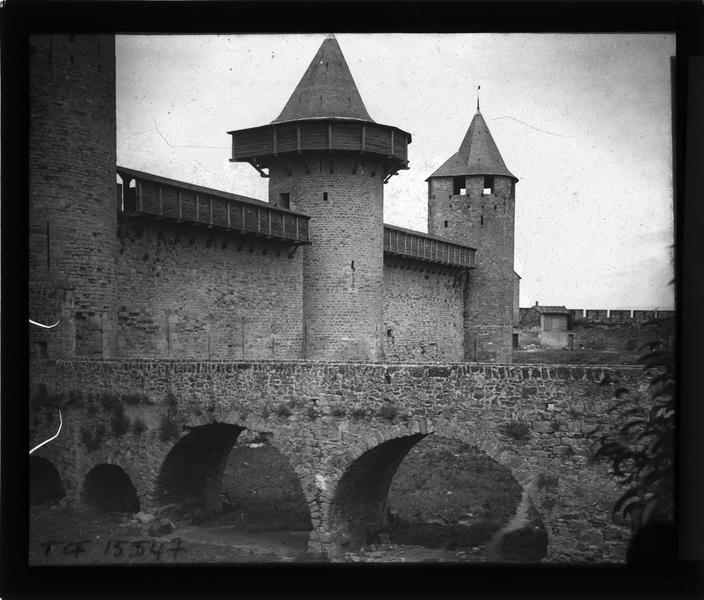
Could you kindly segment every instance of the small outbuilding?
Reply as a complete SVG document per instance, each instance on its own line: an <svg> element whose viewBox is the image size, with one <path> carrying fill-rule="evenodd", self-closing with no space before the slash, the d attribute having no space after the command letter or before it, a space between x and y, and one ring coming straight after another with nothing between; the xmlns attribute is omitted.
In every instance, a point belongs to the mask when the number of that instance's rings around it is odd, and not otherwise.
<svg viewBox="0 0 704 600"><path fill-rule="evenodd" d="M534 306L526 310L521 319L521 328L528 337L536 338L540 346L552 348L563 348L569 346L569 336L568 332L570 312L565 306L540 306L537 301Z"/></svg>

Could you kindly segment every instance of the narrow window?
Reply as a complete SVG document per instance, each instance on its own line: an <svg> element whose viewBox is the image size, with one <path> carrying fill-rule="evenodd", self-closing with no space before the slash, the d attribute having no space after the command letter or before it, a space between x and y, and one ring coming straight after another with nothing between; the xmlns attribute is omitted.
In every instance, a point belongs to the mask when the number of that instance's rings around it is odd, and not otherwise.
<svg viewBox="0 0 704 600"><path fill-rule="evenodd" d="M484 179L483 191L483 195L489 195L494 193L494 176L485 176Z"/></svg>
<svg viewBox="0 0 704 600"><path fill-rule="evenodd" d="M282 208L289 209L290 207L290 193L280 193L279 196L279 203L278 205Z"/></svg>
<svg viewBox="0 0 704 600"><path fill-rule="evenodd" d="M328 201L328 192L323 192L323 201Z"/></svg>
<svg viewBox="0 0 704 600"><path fill-rule="evenodd" d="M480 218L480 225L483 225L483 215L481 215Z"/></svg>
<svg viewBox="0 0 704 600"><path fill-rule="evenodd" d="M444 222L444 227L447 228L448 226L448 222L446 219Z"/></svg>

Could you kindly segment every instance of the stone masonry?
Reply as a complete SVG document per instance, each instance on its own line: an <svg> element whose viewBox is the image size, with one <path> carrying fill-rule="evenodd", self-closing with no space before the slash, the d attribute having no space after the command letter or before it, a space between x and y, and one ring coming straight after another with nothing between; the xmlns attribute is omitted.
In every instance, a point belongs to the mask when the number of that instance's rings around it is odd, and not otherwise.
<svg viewBox="0 0 704 600"><path fill-rule="evenodd" d="M86 474L98 464L119 465L131 479L143 509L154 509L170 498L195 500L210 511L219 509L222 469L230 449L242 429L269 434L272 444L288 459L299 479L310 509L313 526L309 543L310 553L332 556L358 546L385 527L386 497L393 473L409 449L426 435L434 434L474 445L507 468L528 493L549 534L547 562L622 562L629 530L610 522L610 508L619 492L605 467L591 464L588 458L602 431L611 425L607 409L618 386L637 388L643 372L638 368L619 367L533 366L452 363L429 365L360 364L295 362L216 362L165 360L105 361L92 360L38 361L32 362L33 395L43 383L50 394L59 394L64 406L64 430L60 438L39 453L55 464L71 502L79 506ZM145 432L106 436L100 447L88 451L81 435L109 418L88 400L101 394L121 395L128 418L145 422ZM33 438L39 438L56 427L56 414L40 409L34 413ZM179 424L174 440L162 441L159 428L168 414ZM505 431L511 422L524 423L529 429L528 439L518 439ZM169 480L188 481L187 489L163 489Z"/></svg>

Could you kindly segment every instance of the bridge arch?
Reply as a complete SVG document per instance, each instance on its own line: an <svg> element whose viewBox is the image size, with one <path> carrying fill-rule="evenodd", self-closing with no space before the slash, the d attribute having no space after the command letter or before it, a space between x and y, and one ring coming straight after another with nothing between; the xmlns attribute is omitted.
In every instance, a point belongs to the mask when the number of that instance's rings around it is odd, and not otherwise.
<svg viewBox="0 0 704 600"><path fill-rule="evenodd" d="M66 489L58 470L51 461L44 457L35 455L29 457L30 491L30 505L41 504L47 502L54 502L66 497Z"/></svg>
<svg viewBox="0 0 704 600"><path fill-rule="evenodd" d="M405 424L391 426L357 437L356 441L349 444L346 456L346 464L339 473L326 513L328 517L326 530L337 547L328 546L327 550L333 554L341 549L354 551L388 526L388 493L395 473L410 450L421 441L431 435L469 445L479 450L507 470L523 490L522 504L527 504L536 510L544 526L546 522L536 484L536 475L527 460L514 448L497 438L496 434L481 427L470 427L440 422L433 424L425 419ZM549 531L546 526L549 546Z"/></svg>
<svg viewBox="0 0 704 600"><path fill-rule="evenodd" d="M309 471L303 465L304 459L295 452L289 437L280 434L268 423L261 421L236 420L225 417L226 420L189 425L179 439L168 445L162 444L159 453L158 473L153 485L152 497L155 507L171 506L182 515L199 513L203 517L207 517L223 509L223 497L242 508L240 501L247 492L246 488L238 497L237 481L230 480L244 475L250 486L254 480L253 470L257 468L256 464L232 465L244 456L252 463L266 455L264 462L271 468L289 472L288 476L279 478L290 482L301 501L306 517L310 520L311 494L302 483ZM250 437L261 436L263 452L252 451L248 442L242 445L237 444L241 436ZM248 490L255 494L263 488L261 480L267 477L266 472L261 472L256 490ZM250 444L257 448L261 444Z"/></svg>
<svg viewBox="0 0 704 600"><path fill-rule="evenodd" d="M102 512L130 512L135 513L140 510L140 504L136 489L127 473L118 465L102 463L92 468L86 475L83 482L80 498L81 506L85 509L90 509Z"/></svg>

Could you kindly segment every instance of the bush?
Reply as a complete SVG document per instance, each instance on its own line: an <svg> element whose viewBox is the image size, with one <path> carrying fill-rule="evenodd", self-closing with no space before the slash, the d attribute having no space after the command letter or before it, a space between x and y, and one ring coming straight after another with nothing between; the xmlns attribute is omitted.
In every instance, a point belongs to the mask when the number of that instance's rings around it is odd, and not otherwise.
<svg viewBox="0 0 704 600"><path fill-rule="evenodd" d="M125 414L124 408L122 404L117 404L113 409L111 419L111 428L114 435L120 437L128 432L131 424L130 419Z"/></svg>
<svg viewBox="0 0 704 600"><path fill-rule="evenodd" d="M85 427L81 427L81 441L86 448L90 451L97 450L103 442L106 431L104 424L99 424L94 432Z"/></svg>
<svg viewBox="0 0 704 600"><path fill-rule="evenodd" d="M120 396L120 401L124 404L130 405L149 404L149 400L146 395L142 394L132 393L134 394L124 394Z"/></svg>
<svg viewBox="0 0 704 600"><path fill-rule="evenodd" d="M380 409L379 414L382 418L389 420L393 420L396 416L398 411L397 407L393 404L387 403Z"/></svg>
<svg viewBox="0 0 704 600"><path fill-rule="evenodd" d="M344 417L346 414L346 407L342 404L338 404L334 406L333 406L331 410L331 414L336 417Z"/></svg>
<svg viewBox="0 0 704 600"><path fill-rule="evenodd" d="M282 403L276 407L275 411L277 415L283 417L287 417L291 415L292 413L291 411L286 404Z"/></svg>
<svg viewBox="0 0 704 600"><path fill-rule="evenodd" d="M83 393L79 390L72 390L67 393L66 406L75 405L81 405L83 398Z"/></svg>
<svg viewBox="0 0 704 600"><path fill-rule="evenodd" d="M165 401L167 408L167 413L170 417L174 417L178 411L178 401L177 397L170 390L166 395Z"/></svg>
<svg viewBox="0 0 704 600"><path fill-rule="evenodd" d="M172 418L165 414L160 421L159 430L159 437L162 442L166 442L178 439L180 432L177 422Z"/></svg>
<svg viewBox="0 0 704 600"><path fill-rule="evenodd" d="M101 406L107 410L113 411L117 409L117 406L121 406L120 399L116 394L113 394L104 392L97 395L98 402Z"/></svg>
<svg viewBox="0 0 704 600"><path fill-rule="evenodd" d="M512 439L524 441L530 438L530 428L528 424L522 421L514 420L504 424L501 428L501 432L505 435L512 438Z"/></svg>
<svg viewBox="0 0 704 600"><path fill-rule="evenodd" d="M136 435L141 435L147 428L146 424L141 418L137 417L132 424L132 432Z"/></svg>
<svg viewBox="0 0 704 600"><path fill-rule="evenodd" d="M367 412L363 407L356 407L352 409L351 414L354 417L358 418L362 418L366 416Z"/></svg>
<svg viewBox="0 0 704 600"><path fill-rule="evenodd" d="M547 475L544 473L540 473L537 480L537 485L539 489L543 489L548 490L557 488L559 484L559 479L557 476Z"/></svg>
<svg viewBox="0 0 704 600"><path fill-rule="evenodd" d="M674 515L674 481L675 431L676 417L674 397L675 385L675 358L673 352L660 341L654 340L647 345L649 351L640 358L645 373L650 376L649 387L643 391L631 391L619 386L614 393L617 400L609 409L616 426L601 438L600 445L591 460L608 462L616 480L625 490L613 506L612 517L619 515L631 519L631 528L635 531L659 520L673 521Z"/></svg>
<svg viewBox="0 0 704 600"><path fill-rule="evenodd" d="M308 407L307 412L307 416L312 420L313 420L317 418L317 412L314 407L312 405Z"/></svg>

